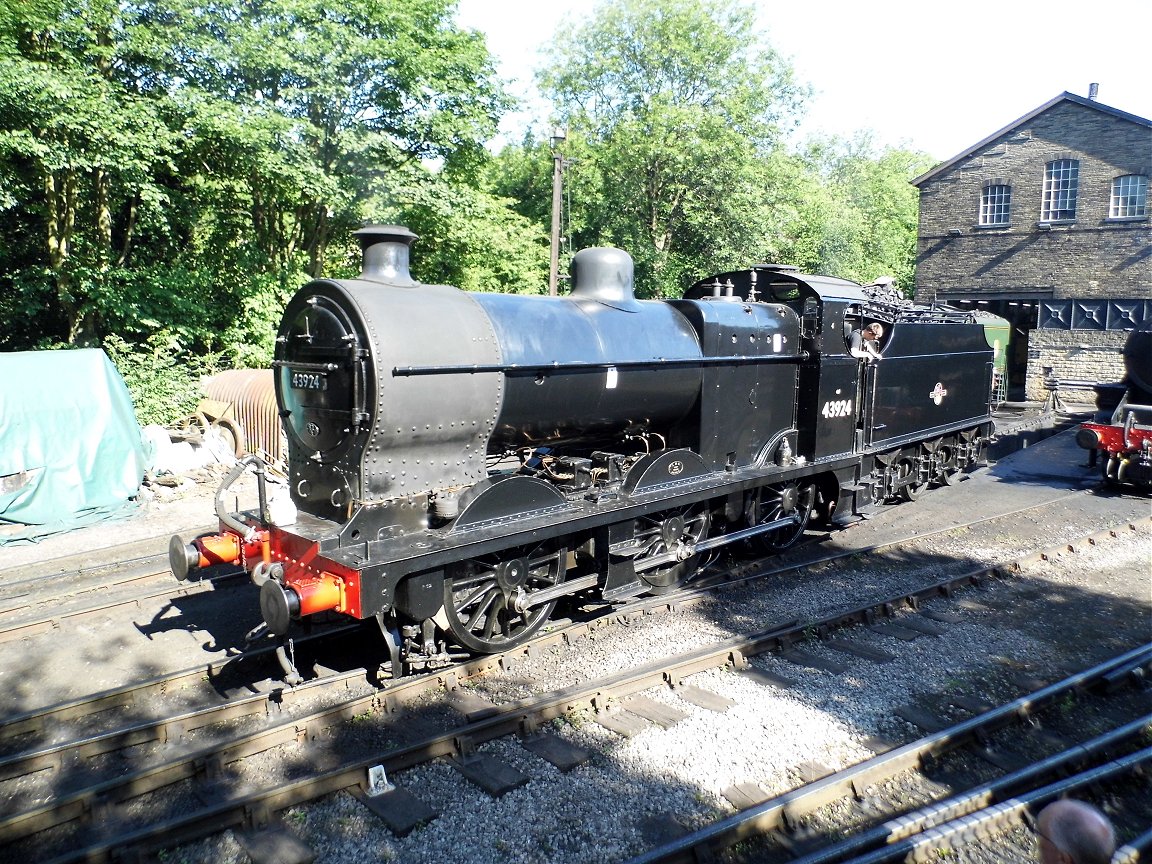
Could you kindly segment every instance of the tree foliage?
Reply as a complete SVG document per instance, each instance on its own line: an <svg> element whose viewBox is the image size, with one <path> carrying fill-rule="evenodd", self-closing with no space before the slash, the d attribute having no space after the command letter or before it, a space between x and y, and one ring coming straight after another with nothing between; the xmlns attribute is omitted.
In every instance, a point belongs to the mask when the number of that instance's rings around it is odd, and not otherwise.
<svg viewBox="0 0 1152 864"><path fill-rule="evenodd" d="M344 263L354 227L386 218L426 223L437 234L439 268L426 266L428 277L478 283L505 278L525 286L532 256L512 255L508 265L478 239L510 217L507 245L519 249L534 231L479 185L487 155L483 147L507 104L481 36L455 26L451 0L354 0L335 6L315 0L142 0L129 4L113 0L29 0L0 10L0 236L1 347L17 348L59 343L90 344L114 332L135 343L164 328L188 351L223 351L232 362L267 361L278 311L296 284Z"/></svg>
<svg viewBox="0 0 1152 864"><path fill-rule="evenodd" d="M351 231L368 221L404 223L421 236L412 265L418 279L476 290L543 292L546 288L553 152L534 134L492 158L485 148L508 104L481 36L455 26L453 0L213 0L20 0L0 7L0 350L104 342L146 393L177 394L202 356L222 365L267 363L281 308L309 275L355 275L360 255ZM567 248L615 244L634 255L640 296L677 296L688 283L705 274L769 259L866 281L888 272L910 287L915 231L915 192L905 182L929 164L919 153L873 149L867 138L815 141L792 153L785 138L800 116L808 90L756 29L753 9L739 0L605 0L591 17L557 34L541 83L570 131L565 143Z"/></svg>
<svg viewBox="0 0 1152 864"><path fill-rule="evenodd" d="M556 37L553 65L541 78L578 142L571 173L574 186L589 187L579 238L619 244L633 252L643 291L658 296L677 295L693 272L685 263L698 260L723 267L759 253L764 238L761 229L769 216L761 190L767 181L765 159L777 144L782 126L792 122L806 95L789 68L755 29L753 9L730 0L616 0L601 5L593 19Z"/></svg>
<svg viewBox="0 0 1152 864"><path fill-rule="evenodd" d="M809 272L819 272L867 283L882 275L894 276L898 285L909 293L913 285L918 192L908 182L934 164L926 154L895 148L877 149L866 132L850 140L814 139L797 155L780 155L777 160L786 223L780 230L776 253L781 259Z"/></svg>
<svg viewBox="0 0 1152 864"><path fill-rule="evenodd" d="M911 289L916 223L916 192L907 182L931 164L926 156L890 148L877 152L866 133L851 140L816 140L791 153L785 133L799 121L808 91L755 28L753 10L737 0L605 0L590 18L558 34L542 81L569 133L564 152L569 250L596 244L620 245L632 254L637 266L637 292L642 296L676 296L692 281L706 274L766 260L865 281L887 273ZM500 153L498 191L517 202L517 211L542 225L548 222L551 154L545 141L530 137Z"/></svg>

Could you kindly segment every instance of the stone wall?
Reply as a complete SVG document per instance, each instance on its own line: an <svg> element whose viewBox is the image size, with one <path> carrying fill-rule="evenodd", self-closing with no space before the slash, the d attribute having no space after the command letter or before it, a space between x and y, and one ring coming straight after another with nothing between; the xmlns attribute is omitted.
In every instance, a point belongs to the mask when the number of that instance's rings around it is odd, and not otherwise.
<svg viewBox="0 0 1152 864"><path fill-rule="evenodd" d="M1043 386L1046 366L1060 379L1116 381L1123 376L1121 352L1127 333L1095 330L1037 330L1036 303L1045 300L1152 300L1152 224L1148 217L1109 219L1112 180L1126 174L1152 175L1152 128L1145 122L1072 98L1059 99L921 181L915 296L920 301L967 299L997 305L1006 317L1014 306L1013 331L1027 331L1026 398L1043 400L1048 395ZM1046 163L1059 159L1077 159L1079 166L1075 220L1040 222ZM987 227L978 225L982 193L988 184L1011 186L1012 194L1007 226ZM1012 361L1015 375L1025 371L1022 350ZM1091 402L1090 391L1081 397Z"/></svg>
<svg viewBox="0 0 1152 864"><path fill-rule="evenodd" d="M1122 352L1128 333L1120 331L1034 330L1028 334L1028 371L1026 385L1026 399L1040 401L1047 398L1049 392L1044 386L1045 370L1050 368L1052 376L1064 380L1081 380L1110 383L1120 381L1125 373ZM1062 391L1063 401L1093 403L1095 398L1093 391L1067 389Z"/></svg>
<svg viewBox="0 0 1152 864"><path fill-rule="evenodd" d="M930 300L941 294L976 296L986 293L1043 298L1146 298L1152 296L1152 233L1148 219L1108 219L1112 179L1123 174L1152 174L1152 132L1143 125L1085 105L1064 100L1015 127L921 185L916 276L916 299ZM1045 165L1062 157L1080 160L1076 220L1050 223L1050 229L1039 227ZM1010 224L1006 227L979 227L980 200L987 182L1012 186Z"/></svg>

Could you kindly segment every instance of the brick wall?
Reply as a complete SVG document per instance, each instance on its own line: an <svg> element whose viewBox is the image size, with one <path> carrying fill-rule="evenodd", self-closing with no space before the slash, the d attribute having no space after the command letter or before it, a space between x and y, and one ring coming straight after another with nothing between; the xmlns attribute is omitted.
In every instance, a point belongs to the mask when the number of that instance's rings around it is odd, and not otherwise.
<svg viewBox="0 0 1152 864"><path fill-rule="evenodd" d="M1148 125L1063 97L921 182L915 294L919 301L949 298L1035 300L1117 300L1152 299L1152 224L1149 219L1109 219L1112 179L1123 174L1152 175L1152 130ZM1121 352L1126 336L1125 332L1031 329L1027 336L1026 399L1045 399L1044 368L1051 367L1056 378L1115 381L1124 376ZM1075 222L1051 222L1047 231L1040 228L1044 172L1048 161L1075 158L1080 164ZM987 184L1011 186L1010 223L1004 227L979 227L980 200ZM1014 320L1016 328L1034 328L1035 318Z"/></svg>

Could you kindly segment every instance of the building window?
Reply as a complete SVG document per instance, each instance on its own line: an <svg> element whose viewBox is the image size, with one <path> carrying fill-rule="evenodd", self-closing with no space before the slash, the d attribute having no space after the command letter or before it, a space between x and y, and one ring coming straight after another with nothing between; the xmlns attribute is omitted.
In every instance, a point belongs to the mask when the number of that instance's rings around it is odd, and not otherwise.
<svg viewBox="0 0 1152 864"><path fill-rule="evenodd" d="M1147 213L1148 176L1132 174L1118 177L1113 180L1109 218L1117 218L1144 217Z"/></svg>
<svg viewBox="0 0 1152 864"><path fill-rule="evenodd" d="M1004 226L1009 224L1011 197L1011 186L999 184L990 184L985 186L981 199L979 218L979 226Z"/></svg>
<svg viewBox="0 0 1152 864"><path fill-rule="evenodd" d="M1044 180L1041 221L1047 222L1051 221L1074 220L1076 216L1079 162L1073 159L1062 159L1047 163Z"/></svg>

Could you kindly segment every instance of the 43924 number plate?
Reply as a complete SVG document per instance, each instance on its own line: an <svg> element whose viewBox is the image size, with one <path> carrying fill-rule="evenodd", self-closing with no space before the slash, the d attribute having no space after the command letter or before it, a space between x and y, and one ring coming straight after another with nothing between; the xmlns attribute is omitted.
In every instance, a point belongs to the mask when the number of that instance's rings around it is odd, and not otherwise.
<svg viewBox="0 0 1152 864"><path fill-rule="evenodd" d="M292 370L290 374L291 388L303 390L327 390L327 376L324 374L298 371Z"/></svg>

